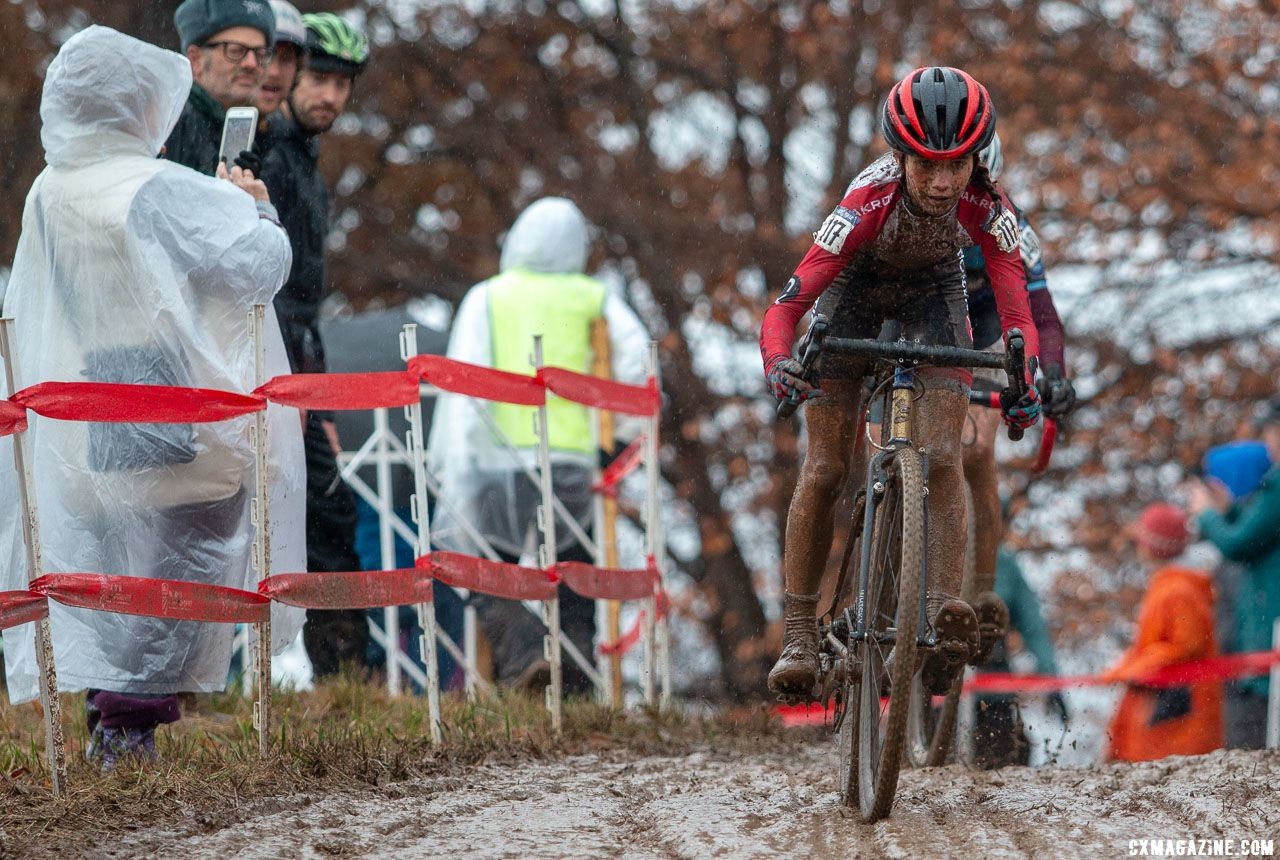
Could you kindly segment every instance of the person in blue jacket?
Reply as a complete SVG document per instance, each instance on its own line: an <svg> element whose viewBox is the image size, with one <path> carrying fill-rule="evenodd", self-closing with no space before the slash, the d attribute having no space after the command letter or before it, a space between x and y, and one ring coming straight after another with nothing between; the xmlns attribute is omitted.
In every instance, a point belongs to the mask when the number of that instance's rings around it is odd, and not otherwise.
<svg viewBox="0 0 1280 860"><path fill-rule="evenodd" d="M1233 626L1226 637L1230 651L1241 653L1272 650L1273 625L1280 614L1280 467L1273 465L1252 493L1234 502L1228 489L1220 482L1197 482L1190 488L1188 508L1198 519L1201 537L1213 544L1226 559L1240 565L1241 573L1235 596ZM1269 685L1267 674L1238 679L1229 686L1227 697L1227 748L1262 749L1265 745ZM1270 400L1256 426L1273 464L1280 462L1280 398Z"/></svg>

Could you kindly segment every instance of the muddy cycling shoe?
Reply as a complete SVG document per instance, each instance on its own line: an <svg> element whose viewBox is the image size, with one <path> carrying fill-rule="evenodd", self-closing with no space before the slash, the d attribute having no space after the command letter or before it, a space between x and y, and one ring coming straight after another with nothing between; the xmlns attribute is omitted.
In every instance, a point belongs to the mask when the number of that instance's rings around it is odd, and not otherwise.
<svg viewBox="0 0 1280 860"><path fill-rule="evenodd" d="M819 667L818 646L818 625L815 613L820 594L796 595L786 591L784 595L784 640L781 655L768 676L768 689L782 700L810 700L814 696Z"/></svg>
<svg viewBox="0 0 1280 860"><path fill-rule="evenodd" d="M963 670L963 666L978 649L980 645L978 618L973 608L962 600L950 597L930 595L926 603L933 620L932 624L937 642L935 646L926 650L921 669L921 679L924 689L932 695L945 695L957 673Z"/></svg>
<svg viewBox="0 0 1280 860"><path fill-rule="evenodd" d="M968 662L972 665L981 665L987 661L996 645L1003 639L1010 626L1010 613L1007 606L997 593L988 591L977 595L972 604L978 620L979 630L979 647Z"/></svg>

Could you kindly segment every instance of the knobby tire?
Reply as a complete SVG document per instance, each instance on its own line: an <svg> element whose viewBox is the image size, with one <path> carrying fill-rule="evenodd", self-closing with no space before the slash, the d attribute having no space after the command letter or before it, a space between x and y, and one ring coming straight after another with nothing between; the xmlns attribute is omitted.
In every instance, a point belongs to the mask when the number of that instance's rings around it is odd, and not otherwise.
<svg viewBox="0 0 1280 860"><path fill-rule="evenodd" d="M893 803L905 746L912 680L915 673L922 561L924 557L924 483L920 454L915 448L905 447L896 451L887 469L886 497L874 516L867 599L868 635L861 645L861 681L857 699L857 770L859 809L862 820L869 823L887 816ZM888 644L876 641L891 626L897 628L892 640L895 653L887 708L882 710L880 693Z"/></svg>

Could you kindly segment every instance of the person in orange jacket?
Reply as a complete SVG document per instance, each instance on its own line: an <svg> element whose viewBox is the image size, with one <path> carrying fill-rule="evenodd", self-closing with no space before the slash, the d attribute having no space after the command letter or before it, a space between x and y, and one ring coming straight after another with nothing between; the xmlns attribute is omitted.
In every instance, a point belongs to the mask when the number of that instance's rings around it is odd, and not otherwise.
<svg viewBox="0 0 1280 860"><path fill-rule="evenodd" d="M1208 574L1172 563L1191 542L1185 511L1166 503L1156 503L1145 509L1131 531L1139 557L1153 572L1139 609L1135 641L1115 665L1102 676L1104 680L1129 684L1110 727L1109 760L1134 762L1159 759L1172 755L1199 755L1224 746L1223 689L1221 682L1201 682L1158 689L1140 683L1155 671L1171 665L1218 655L1213 612L1214 593Z"/></svg>

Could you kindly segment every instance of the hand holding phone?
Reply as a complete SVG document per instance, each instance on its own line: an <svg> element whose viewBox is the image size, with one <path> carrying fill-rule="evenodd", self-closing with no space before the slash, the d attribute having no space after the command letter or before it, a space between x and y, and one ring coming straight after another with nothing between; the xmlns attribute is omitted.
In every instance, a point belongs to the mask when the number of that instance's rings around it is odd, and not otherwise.
<svg viewBox="0 0 1280 860"><path fill-rule="evenodd" d="M218 163L215 177L229 181L258 201L270 202L269 193L264 182L238 166L234 166L228 171L226 164Z"/></svg>

